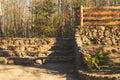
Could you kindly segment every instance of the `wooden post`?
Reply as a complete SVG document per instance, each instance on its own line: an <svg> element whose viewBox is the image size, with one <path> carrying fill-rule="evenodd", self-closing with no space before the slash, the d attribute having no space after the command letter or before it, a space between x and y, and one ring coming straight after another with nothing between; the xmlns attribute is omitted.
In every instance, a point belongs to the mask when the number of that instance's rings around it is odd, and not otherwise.
<svg viewBox="0 0 120 80"><path fill-rule="evenodd" d="M83 26L83 6L80 6L80 26Z"/></svg>

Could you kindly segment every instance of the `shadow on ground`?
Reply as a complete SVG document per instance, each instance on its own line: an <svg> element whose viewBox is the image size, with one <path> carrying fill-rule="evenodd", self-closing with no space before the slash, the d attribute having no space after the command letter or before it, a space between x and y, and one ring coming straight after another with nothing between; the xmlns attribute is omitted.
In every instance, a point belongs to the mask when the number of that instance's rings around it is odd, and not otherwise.
<svg viewBox="0 0 120 80"><path fill-rule="evenodd" d="M74 44L72 39L63 39L62 41L59 39L57 39L55 44L54 45L54 46L49 50L53 52L44 59L46 59L45 63L41 64L33 65L27 65L26 61L28 60L24 59L23 60L20 64L22 65L17 64L19 65L0 65L0 80L80 80L77 77L77 75L75 65L75 61L74 56L75 56L74 52L74 48L73 44ZM26 65L26 66L24 65L25 63ZM23 66L22 64L23 61ZM7 74L7 78L6 76ZM74 57L71 57L72 56Z"/></svg>

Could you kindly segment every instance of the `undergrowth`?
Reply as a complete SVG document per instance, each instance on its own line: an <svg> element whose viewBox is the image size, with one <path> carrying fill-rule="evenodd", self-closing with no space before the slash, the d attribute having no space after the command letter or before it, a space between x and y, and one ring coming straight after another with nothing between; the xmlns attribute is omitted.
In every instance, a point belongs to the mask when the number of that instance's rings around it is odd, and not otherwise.
<svg viewBox="0 0 120 80"><path fill-rule="evenodd" d="M97 49L92 53L90 53L85 50L83 51L84 53L84 63L87 68L87 69L91 70L92 69L100 69L100 66L105 64L109 61L107 56L108 54L109 53L105 53L101 50L103 49Z"/></svg>

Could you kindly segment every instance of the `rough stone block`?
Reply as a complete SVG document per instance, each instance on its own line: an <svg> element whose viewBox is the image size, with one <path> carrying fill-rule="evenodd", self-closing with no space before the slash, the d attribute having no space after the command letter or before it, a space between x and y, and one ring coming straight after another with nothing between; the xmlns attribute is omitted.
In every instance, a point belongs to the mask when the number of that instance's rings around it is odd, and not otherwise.
<svg viewBox="0 0 120 80"><path fill-rule="evenodd" d="M41 65L42 64L42 60L38 59L36 61L35 59L35 64L37 64Z"/></svg>
<svg viewBox="0 0 120 80"><path fill-rule="evenodd" d="M7 64L7 59L3 57L0 57L0 64Z"/></svg>

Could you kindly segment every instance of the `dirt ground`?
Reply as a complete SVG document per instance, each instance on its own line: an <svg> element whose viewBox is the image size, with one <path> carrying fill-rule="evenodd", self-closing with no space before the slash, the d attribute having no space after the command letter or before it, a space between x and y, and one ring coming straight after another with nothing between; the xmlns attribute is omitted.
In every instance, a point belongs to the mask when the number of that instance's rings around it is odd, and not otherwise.
<svg viewBox="0 0 120 80"><path fill-rule="evenodd" d="M50 64L45 64L41 66L28 66L12 65L0 65L0 80L79 80L76 75L74 66L72 64L68 63L48 63Z"/></svg>

